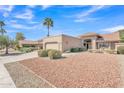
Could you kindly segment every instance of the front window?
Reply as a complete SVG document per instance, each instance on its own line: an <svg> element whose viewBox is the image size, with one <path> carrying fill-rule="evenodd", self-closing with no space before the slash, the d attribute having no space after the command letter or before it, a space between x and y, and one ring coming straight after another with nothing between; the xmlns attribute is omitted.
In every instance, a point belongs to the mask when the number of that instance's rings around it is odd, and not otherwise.
<svg viewBox="0 0 124 93"><path fill-rule="evenodd" d="M109 43L100 43L99 46L99 48L109 48Z"/></svg>

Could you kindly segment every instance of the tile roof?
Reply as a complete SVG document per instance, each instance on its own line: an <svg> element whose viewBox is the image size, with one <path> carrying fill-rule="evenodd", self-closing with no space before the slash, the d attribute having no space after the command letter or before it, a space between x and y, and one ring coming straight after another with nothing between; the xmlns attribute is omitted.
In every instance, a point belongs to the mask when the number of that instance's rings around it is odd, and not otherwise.
<svg viewBox="0 0 124 93"><path fill-rule="evenodd" d="M78 36L80 37L84 37L92 36L96 36L100 35L94 32L89 32L87 33L86 33L82 35Z"/></svg>
<svg viewBox="0 0 124 93"><path fill-rule="evenodd" d="M105 40L118 40L116 41L120 40L120 37L119 32L114 32L110 34L100 34L100 37L101 35L104 39Z"/></svg>
<svg viewBox="0 0 124 93"><path fill-rule="evenodd" d="M116 32L115 32L108 34L98 34L93 32L87 33L83 35L78 36L81 38L90 37L94 37L95 36L103 38L104 40L113 41L119 41L120 40L120 36L118 31Z"/></svg>
<svg viewBox="0 0 124 93"><path fill-rule="evenodd" d="M25 40L20 40L19 43L24 44L42 44L42 40L38 41Z"/></svg>

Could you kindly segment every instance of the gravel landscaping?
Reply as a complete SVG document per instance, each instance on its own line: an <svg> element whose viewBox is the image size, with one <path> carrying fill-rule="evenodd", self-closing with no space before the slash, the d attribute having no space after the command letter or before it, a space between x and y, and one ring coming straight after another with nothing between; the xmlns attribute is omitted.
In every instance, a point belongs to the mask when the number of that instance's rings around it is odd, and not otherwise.
<svg viewBox="0 0 124 93"><path fill-rule="evenodd" d="M40 78L36 75L32 73L32 72L28 70L19 63L17 62L13 62L15 63L9 63L5 64L5 66L7 69L14 82L16 86L16 87L21 88L50 88L53 87L46 82Z"/></svg>
<svg viewBox="0 0 124 93"><path fill-rule="evenodd" d="M81 54L70 56L70 57L58 60L49 60L41 58L34 58L21 61L20 63L25 66L39 76L45 79L57 87L67 87L65 88L72 87L97 87L111 87L116 88L114 87L119 87L121 82L120 73L120 65L119 65L117 60L116 55L108 54L88 53L79 53ZM19 80L17 78L21 78L21 77L10 75L18 80L13 82L16 82ZM31 76L30 75L28 76L27 73L23 75L22 76L23 78L26 74L26 76L34 78ZM19 69L18 64L15 64L15 66L18 70ZM7 70L12 73L14 71L9 71L10 69ZM26 80L24 79L19 82ZM16 85L21 86L17 84L16 84ZM26 69L21 69L24 70ZM25 84L27 83L23 83ZM16 71L17 73L17 70Z"/></svg>

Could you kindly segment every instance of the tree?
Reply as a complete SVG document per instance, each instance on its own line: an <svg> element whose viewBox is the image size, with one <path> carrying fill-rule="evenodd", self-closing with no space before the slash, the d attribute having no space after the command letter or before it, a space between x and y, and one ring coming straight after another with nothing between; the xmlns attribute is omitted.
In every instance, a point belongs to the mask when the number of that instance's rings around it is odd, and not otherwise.
<svg viewBox="0 0 124 93"><path fill-rule="evenodd" d="M2 21L0 21L0 27L5 26L5 23Z"/></svg>
<svg viewBox="0 0 124 93"><path fill-rule="evenodd" d="M16 40L12 39L10 41L10 47L15 49L15 47L18 43Z"/></svg>
<svg viewBox="0 0 124 93"><path fill-rule="evenodd" d="M3 29L3 26L5 26L5 23L2 21L0 21L0 31L1 35L5 35L3 34L7 32Z"/></svg>
<svg viewBox="0 0 124 93"><path fill-rule="evenodd" d="M43 24L43 25L47 27L48 31L48 35L47 35L49 38L49 31L50 27L53 27L53 22L51 18L45 18Z"/></svg>
<svg viewBox="0 0 124 93"><path fill-rule="evenodd" d="M10 38L7 36L0 35L0 44L5 46L6 52L5 50L5 54L8 54L8 50L10 43Z"/></svg>
<svg viewBox="0 0 124 93"><path fill-rule="evenodd" d="M120 30L119 31L121 42L124 42L124 29Z"/></svg>
<svg viewBox="0 0 124 93"><path fill-rule="evenodd" d="M6 32L2 27L0 30L1 35L5 35L3 34L6 33Z"/></svg>
<svg viewBox="0 0 124 93"><path fill-rule="evenodd" d="M23 40L25 39L24 34L20 32L17 32L16 35L16 41Z"/></svg>

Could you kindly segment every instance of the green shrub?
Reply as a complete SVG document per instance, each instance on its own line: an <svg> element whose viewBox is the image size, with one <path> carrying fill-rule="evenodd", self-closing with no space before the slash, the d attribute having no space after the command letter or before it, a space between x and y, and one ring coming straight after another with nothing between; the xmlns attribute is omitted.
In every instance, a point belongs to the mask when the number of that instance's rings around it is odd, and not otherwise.
<svg viewBox="0 0 124 93"><path fill-rule="evenodd" d="M84 48L72 48L71 47L70 52L77 52L86 51L86 49Z"/></svg>
<svg viewBox="0 0 124 93"><path fill-rule="evenodd" d="M19 49L20 51L24 53L28 53L33 51L33 48L29 47L23 47Z"/></svg>
<svg viewBox="0 0 124 93"><path fill-rule="evenodd" d="M71 48L71 50L69 51L74 52L79 52L79 48Z"/></svg>
<svg viewBox="0 0 124 93"><path fill-rule="evenodd" d="M120 30L119 31L121 42L124 42L124 29Z"/></svg>
<svg viewBox="0 0 124 93"><path fill-rule="evenodd" d="M38 56L41 57L47 57L48 55L47 51L45 50L39 50L38 52Z"/></svg>
<svg viewBox="0 0 124 93"><path fill-rule="evenodd" d="M79 51L87 51L87 49L85 48L79 48Z"/></svg>
<svg viewBox="0 0 124 93"><path fill-rule="evenodd" d="M117 53L122 54L124 54L124 46L121 46L117 48Z"/></svg>
<svg viewBox="0 0 124 93"><path fill-rule="evenodd" d="M21 49L19 48L21 47L17 44L16 44L14 49L17 50Z"/></svg>
<svg viewBox="0 0 124 93"><path fill-rule="evenodd" d="M28 47L33 51L37 49L38 48L33 47Z"/></svg>
<svg viewBox="0 0 124 93"><path fill-rule="evenodd" d="M62 55L60 51L54 50L50 50L48 53L48 57L50 57L50 59L56 59L61 58L61 54Z"/></svg>
<svg viewBox="0 0 124 93"><path fill-rule="evenodd" d="M48 49L46 50L47 54L48 56L48 52L52 50L53 49Z"/></svg>
<svg viewBox="0 0 124 93"><path fill-rule="evenodd" d="M111 49L105 49L104 52L111 54L115 54L116 51Z"/></svg>

